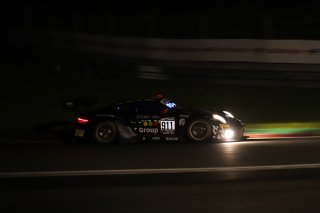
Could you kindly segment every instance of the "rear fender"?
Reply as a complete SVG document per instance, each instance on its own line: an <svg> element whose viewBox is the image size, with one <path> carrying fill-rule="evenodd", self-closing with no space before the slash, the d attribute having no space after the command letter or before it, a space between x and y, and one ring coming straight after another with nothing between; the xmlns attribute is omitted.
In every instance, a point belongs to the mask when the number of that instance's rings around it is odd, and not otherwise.
<svg viewBox="0 0 320 213"><path fill-rule="evenodd" d="M97 122L109 121L113 122L116 126L119 133L119 138L120 142L124 143L128 143L135 142L135 140L138 136L131 127L127 125L125 121L112 115L100 115L102 116L98 116Z"/></svg>

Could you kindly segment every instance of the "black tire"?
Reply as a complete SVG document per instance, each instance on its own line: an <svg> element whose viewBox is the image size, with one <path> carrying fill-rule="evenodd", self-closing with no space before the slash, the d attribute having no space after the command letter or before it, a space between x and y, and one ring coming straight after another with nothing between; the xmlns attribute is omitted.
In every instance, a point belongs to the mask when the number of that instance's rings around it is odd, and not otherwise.
<svg viewBox="0 0 320 213"><path fill-rule="evenodd" d="M105 121L97 124L94 130L94 137L95 141L99 144L110 144L115 143L116 140L118 135L118 131L117 128L113 122L109 121Z"/></svg>
<svg viewBox="0 0 320 213"><path fill-rule="evenodd" d="M212 128L210 124L206 121L202 120L197 120L192 122L191 122L187 129L188 137L191 141L198 142L212 141Z"/></svg>

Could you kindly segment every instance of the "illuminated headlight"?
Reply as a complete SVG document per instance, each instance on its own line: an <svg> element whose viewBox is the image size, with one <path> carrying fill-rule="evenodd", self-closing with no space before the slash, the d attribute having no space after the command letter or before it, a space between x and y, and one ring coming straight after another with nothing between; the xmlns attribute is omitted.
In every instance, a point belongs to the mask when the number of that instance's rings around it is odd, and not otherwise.
<svg viewBox="0 0 320 213"><path fill-rule="evenodd" d="M231 113L227 111L223 111L224 114L225 112L225 115L231 118L235 118L234 117Z"/></svg>
<svg viewBox="0 0 320 213"><path fill-rule="evenodd" d="M226 123L226 121L222 116L215 114L213 114L213 118L222 122L222 123Z"/></svg>
<svg viewBox="0 0 320 213"><path fill-rule="evenodd" d="M226 129L224 132L224 138L227 139L232 139L234 135L234 131L231 129Z"/></svg>

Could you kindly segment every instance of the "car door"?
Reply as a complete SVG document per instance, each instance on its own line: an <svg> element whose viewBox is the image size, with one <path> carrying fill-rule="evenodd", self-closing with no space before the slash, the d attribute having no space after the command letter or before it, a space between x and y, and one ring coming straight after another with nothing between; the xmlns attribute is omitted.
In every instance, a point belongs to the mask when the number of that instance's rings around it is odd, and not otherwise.
<svg viewBox="0 0 320 213"><path fill-rule="evenodd" d="M146 139L156 140L175 141L179 140L178 139L178 130L176 127L177 119L175 114L175 110L162 103L158 101L150 100L145 100L138 103L136 108L138 117L138 123L143 126L137 129Z"/></svg>
<svg viewBox="0 0 320 213"><path fill-rule="evenodd" d="M152 100L141 100L134 103L135 116L132 121L131 121L134 126L135 131L140 135L142 140L152 140L154 141L161 140L161 132L160 125L161 113L163 109L165 108L158 103Z"/></svg>

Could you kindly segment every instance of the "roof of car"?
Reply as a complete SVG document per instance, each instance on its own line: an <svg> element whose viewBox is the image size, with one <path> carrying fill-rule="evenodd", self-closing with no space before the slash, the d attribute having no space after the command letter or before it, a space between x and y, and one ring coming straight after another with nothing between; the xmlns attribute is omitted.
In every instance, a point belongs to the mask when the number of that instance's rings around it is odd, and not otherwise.
<svg viewBox="0 0 320 213"><path fill-rule="evenodd" d="M145 96L132 98L124 99L117 102L115 103L118 104L130 102L143 101L160 101L165 98L164 97L163 95L155 95L157 96L153 96L147 97Z"/></svg>
<svg viewBox="0 0 320 213"><path fill-rule="evenodd" d="M121 104L133 102L146 101L160 101L161 99L150 97L138 97L136 98L130 98L121 100L116 102L115 104Z"/></svg>

